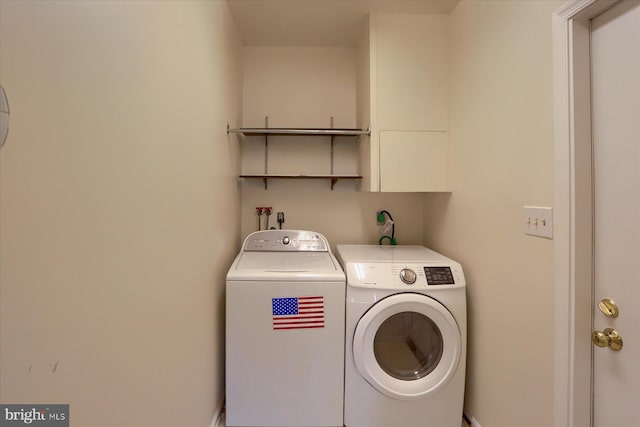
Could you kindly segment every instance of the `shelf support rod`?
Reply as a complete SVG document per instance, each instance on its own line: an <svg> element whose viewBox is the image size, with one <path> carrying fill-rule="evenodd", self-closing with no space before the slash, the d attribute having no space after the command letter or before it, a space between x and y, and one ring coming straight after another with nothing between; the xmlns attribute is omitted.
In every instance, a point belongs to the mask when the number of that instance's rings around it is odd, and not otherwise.
<svg viewBox="0 0 640 427"><path fill-rule="evenodd" d="M334 146L335 136L331 135L330 156L330 175L334 175ZM330 128L333 129L334 127L334 118L332 115L330 118ZM333 187L334 183L332 182L331 190Z"/></svg>
<svg viewBox="0 0 640 427"><path fill-rule="evenodd" d="M268 173L268 135L266 134L264 135L265 139L265 149L264 168L264 172L266 176ZM269 120L268 116L265 116L265 129L269 128L268 118ZM265 190L267 187L267 181L266 179L264 180L265 184Z"/></svg>

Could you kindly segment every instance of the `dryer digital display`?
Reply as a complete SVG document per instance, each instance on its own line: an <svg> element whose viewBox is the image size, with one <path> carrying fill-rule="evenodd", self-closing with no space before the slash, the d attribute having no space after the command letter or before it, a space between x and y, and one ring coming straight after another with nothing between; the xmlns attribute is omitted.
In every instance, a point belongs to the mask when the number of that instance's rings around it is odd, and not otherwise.
<svg viewBox="0 0 640 427"><path fill-rule="evenodd" d="M452 272L450 267L424 267L424 270L426 277L428 285L454 285L455 283Z"/></svg>

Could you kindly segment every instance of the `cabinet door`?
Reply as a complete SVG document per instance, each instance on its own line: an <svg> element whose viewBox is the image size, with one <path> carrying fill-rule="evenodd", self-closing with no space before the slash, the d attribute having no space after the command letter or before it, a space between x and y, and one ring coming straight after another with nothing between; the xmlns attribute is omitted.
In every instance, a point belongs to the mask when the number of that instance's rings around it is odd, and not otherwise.
<svg viewBox="0 0 640 427"><path fill-rule="evenodd" d="M450 191L449 184L449 152L447 132L411 131L380 131L380 191L393 192L443 192Z"/></svg>
<svg viewBox="0 0 640 427"><path fill-rule="evenodd" d="M375 64L376 82L377 128L381 130L415 130L446 131L448 124L448 88L447 15L430 15L382 14L375 17Z"/></svg>

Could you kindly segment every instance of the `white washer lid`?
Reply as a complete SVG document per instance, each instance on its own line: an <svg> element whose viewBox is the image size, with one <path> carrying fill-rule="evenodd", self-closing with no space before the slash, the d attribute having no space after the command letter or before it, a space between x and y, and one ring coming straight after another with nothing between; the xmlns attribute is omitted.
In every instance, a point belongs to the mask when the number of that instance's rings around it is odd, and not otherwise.
<svg viewBox="0 0 640 427"><path fill-rule="evenodd" d="M330 252L241 252L236 259L228 273L227 280L234 280L271 281L275 280L284 281L318 281L345 282L345 275L335 257Z"/></svg>

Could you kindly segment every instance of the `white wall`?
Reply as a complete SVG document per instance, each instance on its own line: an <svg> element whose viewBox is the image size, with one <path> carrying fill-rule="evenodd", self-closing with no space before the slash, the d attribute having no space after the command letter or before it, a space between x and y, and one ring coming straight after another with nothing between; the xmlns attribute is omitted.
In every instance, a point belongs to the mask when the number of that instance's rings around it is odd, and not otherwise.
<svg viewBox="0 0 640 427"><path fill-rule="evenodd" d="M524 205L553 206L553 182L551 13L561 5L561 1L468 1L462 0L451 15L451 90L452 195L426 195L424 203L424 243L460 261L464 267L468 285L469 321L469 341L466 413L485 427L513 426L536 427L552 425L553 301L553 244L551 240L524 236L522 210Z"/></svg>
<svg viewBox="0 0 640 427"><path fill-rule="evenodd" d="M264 116L269 116L269 127L330 127L330 117L334 116L334 127L356 127L356 89L358 53L356 48L342 47L244 47L243 127L264 127ZM360 183L351 181L338 181L334 190L330 190L330 181L297 180L293 181L270 180L266 191L261 180L243 179L242 184L242 236L257 230L256 206L271 206L274 210L270 225L276 225L276 211L285 211L285 229L309 229L323 233L333 245L340 243L377 244L379 236L375 213L382 209L390 210L397 224L396 237L402 244L420 244L422 240L422 195L413 193L399 194L366 193L358 191ZM269 173L328 174L330 170L330 138L269 137ZM334 173L356 174L358 170L358 141L340 138L336 141ZM264 173L264 139L260 137L248 137L242 144L244 173Z"/></svg>
<svg viewBox="0 0 640 427"><path fill-rule="evenodd" d="M227 140L225 122L239 120L241 107L240 46L225 2L61 1L35 2L1 1L0 6L0 80L9 95L12 113L8 142L0 153L0 400L4 403L70 403L72 426L208 426L223 396L224 366L223 336L224 276L239 245L239 190L236 179L238 142Z"/></svg>

